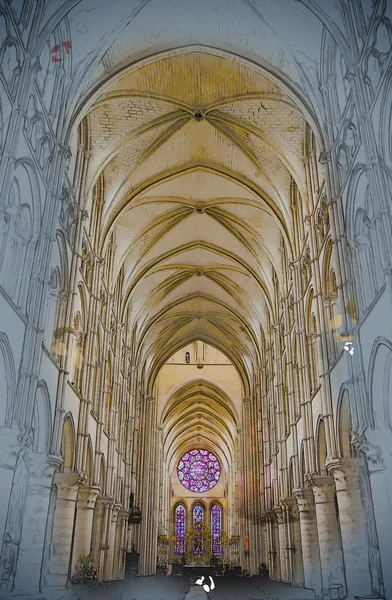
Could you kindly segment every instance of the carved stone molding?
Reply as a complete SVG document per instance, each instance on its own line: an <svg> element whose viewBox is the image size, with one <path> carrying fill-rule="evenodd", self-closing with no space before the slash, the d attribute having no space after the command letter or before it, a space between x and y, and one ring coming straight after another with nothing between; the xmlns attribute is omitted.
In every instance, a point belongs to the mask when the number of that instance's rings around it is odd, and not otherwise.
<svg viewBox="0 0 392 600"><path fill-rule="evenodd" d="M97 486L81 486L78 491L77 500L77 505L78 509L80 508L89 509L93 509L95 506L96 500L99 494L100 488Z"/></svg>
<svg viewBox="0 0 392 600"><path fill-rule="evenodd" d="M44 454L29 453L25 460L29 472L30 480L29 484L34 486L51 488L54 474L59 465L59 461L49 458Z"/></svg>
<svg viewBox="0 0 392 600"><path fill-rule="evenodd" d="M298 519L298 508L297 503L295 498L291 497L281 498L280 503L281 507L289 513L291 521L292 520L294 520Z"/></svg>
<svg viewBox="0 0 392 600"><path fill-rule="evenodd" d="M294 490L293 491L293 495L296 499L299 513L304 512L311 512L314 508L314 500L312 492L310 488L299 488Z"/></svg>
<svg viewBox="0 0 392 600"><path fill-rule="evenodd" d="M120 512L121 508L122 508L121 504L114 504L112 514L112 522L117 522Z"/></svg>
<svg viewBox="0 0 392 600"><path fill-rule="evenodd" d="M278 524L282 524L283 522L283 511L281 506L276 506L273 508L273 512L275 513Z"/></svg>
<svg viewBox="0 0 392 600"><path fill-rule="evenodd" d="M369 442L366 437L364 433L351 432L351 442L354 447L359 452L363 454L367 463L370 474L371 473L379 471L383 471L385 469L385 465L384 461L382 457L382 451L380 447Z"/></svg>
<svg viewBox="0 0 392 600"><path fill-rule="evenodd" d="M130 512L130 511L122 507L121 508L119 512L119 518L124 520L128 521L129 516Z"/></svg>
<svg viewBox="0 0 392 600"><path fill-rule="evenodd" d="M277 519L275 512L271 510L265 510L261 515L261 520L264 521L276 521L276 517Z"/></svg>
<svg viewBox="0 0 392 600"><path fill-rule="evenodd" d="M315 504L320 504L333 501L335 494L335 485L333 477L325 477L317 475L309 475L306 481L306 485L311 488L313 492Z"/></svg>
<svg viewBox="0 0 392 600"><path fill-rule="evenodd" d="M79 488L82 485L86 482L86 478L77 473L67 474L69 473L56 473L54 479L54 483L57 489L57 498L67 500L76 501L77 496Z"/></svg>
<svg viewBox="0 0 392 600"><path fill-rule="evenodd" d="M103 510L103 508L107 507L109 508L112 504L113 506L113 498L109 496L98 496L96 500L96 507L100 509L101 510Z"/></svg>
<svg viewBox="0 0 392 600"><path fill-rule="evenodd" d="M359 487L359 478L360 470L364 463L363 459L359 458L344 458L339 461L339 463L327 466L329 472L334 476L336 491L344 491L350 488Z"/></svg>

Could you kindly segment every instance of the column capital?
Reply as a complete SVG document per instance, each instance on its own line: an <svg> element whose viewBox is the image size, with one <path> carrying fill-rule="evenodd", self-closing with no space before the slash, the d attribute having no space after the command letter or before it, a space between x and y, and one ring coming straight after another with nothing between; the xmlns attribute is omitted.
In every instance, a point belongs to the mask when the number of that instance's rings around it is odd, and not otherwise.
<svg viewBox="0 0 392 600"><path fill-rule="evenodd" d="M328 150L320 153L319 160L321 164L324 164L331 160L331 152L332 151Z"/></svg>
<svg viewBox="0 0 392 600"><path fill-rule="evenodd" d="M14 428L10 428L2 427L1 432L1 436L2 442L0 450L0 465L14 469L17 461L20 451L23 447L21 433L18 429Z"/></svg>
<svg viewBox="0 0 392 600"><path fill-rule="evenodd" d="M297 519L298 517L298 508L296 500L294 497L281 498L280 503L283 509L287 510L290 515L290 518Z"/></svg>
<svg viewBox="0 0 392 600"><path fill-rule="evenodd" d="M298 488L293 490L293 494L297 502L298 510L299 513L304 512L310 512L314 507L314 500L312 490L309 488Z"/></svg>
<svg viewBox="0 0 392 600"><path fill-rule="evenodd" d="M113 502L113 500L111 497L107 496L99 496L96 501L97 503L104 504L104 505L109 504Z"/></svg>
<svg viewBox="0 0 392 600"><path fill-rule="evenodd" d="M359 476L361 468L364 464L364 459L358 458L342 458L339 462L331 467L328 467L328 471L333 475L337 492L346 490L348 488L359 487Z"/></svg>
<svg viewBox="0 0 392 600"><path fill-rule="evenodd" d="M67 500L76 501L78 491L79 487L85 483L86 479L78 473L61 473L57 472L54 477L54 483L57 489L57 498Z"/></svg>
<svg viewBox="0 0 392 600"><path fill-rule="evenodd" d="M81 486L78 491L77 500L77 506L79 510L79 508L90 509L94 509L95 505L100 489L98 486Z"/></svg>
<svg viewBox="0 0 392 600"><path fill-rule="evenodd" d="M266 510L262 512L260 517L262 522L270 520L271 518L275 518L275 515L270 510Z"/></svg>
<svg viewBox="0 0 392 600"><path fill-rule="evenodd" d="M40 454L30 453L26 461L31 479L34 487L52 487L53 476L56 470L62 463L57 460L53 460L45 455Z"/></svg>
<svg viewBox="0 0 392 600"><path fill-rule="evenodd" d="M112 514L112 519L111 517L112 522L117 522L121 508L121 504L119 504L115 503L113 507Z"/></svg>
<svg viewBox="0 0 392 600"><path fill-rule="evenodd" d="M113 499L109 497L105 496L99 496L96 498L95 507L96 511L103 513L103 511L113 505Z"/></svg>
<svg viewBox="0 0 392 600"><path fill-rule="evenodd" d="M335 493L335 485L334 478L329 476L323 476L313 475L308 478L306 483L313 490L315 504L321 504L334 501Z"/></svg>
<svg viewBox="0 0 392 600"><path fill-rule="evenodd" d="M130 512L129 510L124 508L120 508L119 515L120 518L124 520L128 520Z"/></svg>
<svg viewBox="0 0 392 600"><path fill-rule="evenodd" d="M367 463L368 467L370 473L378 471L382 471L385 469L385 465L384 461L382 457L382 451L380 447L369 442L365 435L359 432L351 432L351 444L355 447L357 451L363 454Z"/></svg>
<svg viewBox="0 0 392 600"><path fill-rule="evenodd" d="M250 403L251 402L251 398L249 397L244 397L243 399L243 403L246 404Z"/></svg>
<svg viewBox="0 0 392 600"><path fill-rule="evenodd" d="M273 507L273 511L275 514L279 525L283 523L283 511L281 506L277 506Z"/></svg>

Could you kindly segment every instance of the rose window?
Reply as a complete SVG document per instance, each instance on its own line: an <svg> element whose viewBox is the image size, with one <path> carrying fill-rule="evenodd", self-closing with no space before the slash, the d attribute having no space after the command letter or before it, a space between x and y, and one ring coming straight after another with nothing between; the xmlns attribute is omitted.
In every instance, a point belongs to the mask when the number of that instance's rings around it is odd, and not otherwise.
<svg viewBox="0 0 392 600"><path fill-rule="evenodd" d="M202 449L195 449L184 454L178 464L177 471L178 479L185 488L193 492L203 493L214 487L219 482L221 471L221 467L218 459L213 453Z"/></svg>

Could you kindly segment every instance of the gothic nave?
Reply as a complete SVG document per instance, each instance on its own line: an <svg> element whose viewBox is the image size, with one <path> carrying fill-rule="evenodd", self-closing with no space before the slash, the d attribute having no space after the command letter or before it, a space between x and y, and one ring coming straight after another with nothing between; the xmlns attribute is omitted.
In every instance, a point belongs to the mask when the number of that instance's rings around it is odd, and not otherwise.
<svg viewBox="0 0 392 600"><path fill-rule="evenodd" d="M392 30L392 0L0 0L0 599L57 600L74 589L81 576L109 584L104 598L115 600L110 585L132 600L145 581L158 581L152 600L159 600L182 568L182 584L193 568L217 575L210 598L222 599L220 574L263 574L279 600L287 599L288 590L321 600L392 599ZM136 559L138 579L125 577L131 560ZM208 594L194 583L190 593Z"/></svg>

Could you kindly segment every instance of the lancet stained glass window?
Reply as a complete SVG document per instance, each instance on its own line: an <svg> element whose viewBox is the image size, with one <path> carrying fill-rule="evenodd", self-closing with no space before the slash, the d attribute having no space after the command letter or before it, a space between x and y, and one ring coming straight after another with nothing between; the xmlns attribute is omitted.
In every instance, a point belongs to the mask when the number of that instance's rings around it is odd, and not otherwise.
<svg viewBox="0 0 392 600"><path fill-rule="evenodd" d="M177 469L178 479L185 488L193 492L203 493L214 487L218 482L220 478L221 468L219 461L213 453L203 449L195 449L184 454L179 462Z"/></svg>
<svg viewBox="0 0 392 600"><path fill-rule="evenodd" d="M202 505L197 504L194 508L193 511L193 523L196 525L202 525L204 520L204 510Z"/></svg>
<svg viewBox="0 0 392 600"><path fill-rule="evenodd" d="M203 553L203 536L202 529L204 521L204 507L198 504L194 507L193 512L193 522L195 531L194 540L193 545L194 543L194 554Z"/></svg>
<svg viewBox="0 0 392 600"><path fill-rule="evenodd" d="M175 517L175 533L176 537L175 548L175 554L183 554L185 551L185 540L186 518L186 514L184 506L180 505L176 508Z"/></svg>
<svg viewBox="0 0 392 600"><path fill-rule="evenodd" d="M222 551L221 541L222 529L222 513L221 509L219 505L214 505L211 510L211 533L212 555L221 555Z"/></svg>

